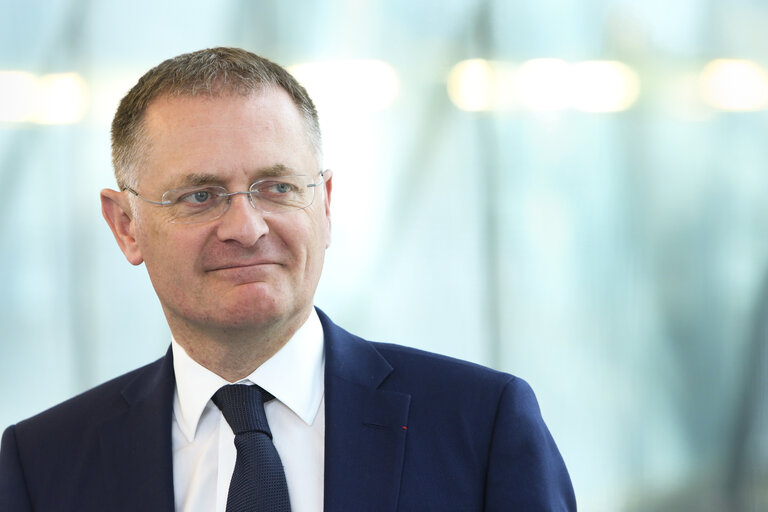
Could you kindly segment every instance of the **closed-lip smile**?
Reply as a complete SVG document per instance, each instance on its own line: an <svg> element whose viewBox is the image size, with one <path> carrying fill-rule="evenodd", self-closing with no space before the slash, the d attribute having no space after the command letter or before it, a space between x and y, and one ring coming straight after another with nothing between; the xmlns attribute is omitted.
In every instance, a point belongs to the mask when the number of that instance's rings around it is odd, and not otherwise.
<svg viewBox="0 0 768 512"><path fill-rule="evenodd" d="M222 270L244 268L261 266L268 265L280 265L282 264L273 261L261 260L256 261L234 262L230 263L218 264L213 266L208 270L209 272Z"/></svg>

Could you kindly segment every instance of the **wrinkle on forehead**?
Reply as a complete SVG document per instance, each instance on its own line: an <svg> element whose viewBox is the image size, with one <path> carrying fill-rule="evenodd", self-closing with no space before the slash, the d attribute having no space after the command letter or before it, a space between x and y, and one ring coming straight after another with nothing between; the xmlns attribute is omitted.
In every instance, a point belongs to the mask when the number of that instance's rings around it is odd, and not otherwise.
<svg viewBox="0 0 768 512"><path fill-rule="evenodd" d="M223 176L215 173L195 172L183 176L180 181L172 185L172 188L213 185L223 185L226 180ZM280 163L270 166L256 169L252 171L245 169L242 173L254 182L264 178L274 177L291 176L301 174L297 170L285 164Z"/></svg>
<svg viewBox="0 0 768 512"><path fill-rule="evenodd" d="M275 90L253 94L248 97L196 97L158 98L146 113L145 126L153 144L141 176L141 182L149 178L148 186L156 193L188 186L211 185L247 186L263 177L312 174L319 171L319 166L310 141L306 138L305 123L286 91ZM302 156L306 151L311 160Z"/></svg>

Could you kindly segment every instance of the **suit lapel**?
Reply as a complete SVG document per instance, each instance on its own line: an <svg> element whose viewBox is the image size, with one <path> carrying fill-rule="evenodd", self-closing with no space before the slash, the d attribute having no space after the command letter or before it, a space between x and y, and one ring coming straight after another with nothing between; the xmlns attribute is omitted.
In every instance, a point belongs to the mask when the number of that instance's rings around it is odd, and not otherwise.
<svg viewBox="0 0 768 512"><path fill-rule="evenodd" d="M365 510L369 512L389 512L397 509L406 438L410 395L379 389L393 368L371 344L348 333L331 322L328 316L317 310L323 326L326 346L325 407L325 479L324 510ZM111 510L155 510L172 512L174 508L171 436L172 404L175 386L170 349L164 358L146 368L122 391L125 409L103 424L99 431L108 496L112 498Z"/></svg>
<svg viewBox="0 0 768 512"><path fill-rule="evenodd" d="M100 430L100 438L109 496L113 501L111 510L155 510L172 512L174 508L171 437L172 403L175 385L170 349L165 357L147 368L121 392L128 406L124 411L103 424Z"/></svg>
<svg viewBox="0 0 768 512"><path fill-rule="evenodd" d="M379 389L380 385L392 371L392 367L371 344L346 332L332 323L322 312L318 311L324 330L326 349L325 404L326 412L325 449L325 510L364 510L372 512L396 510L398 499L405 446L410 395Z"/></svg>

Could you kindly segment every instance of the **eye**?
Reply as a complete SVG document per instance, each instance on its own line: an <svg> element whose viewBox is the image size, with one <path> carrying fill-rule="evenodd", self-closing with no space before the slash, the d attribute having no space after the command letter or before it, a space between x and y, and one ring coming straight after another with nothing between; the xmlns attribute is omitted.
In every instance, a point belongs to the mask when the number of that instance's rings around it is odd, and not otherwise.
<svg viewBox="0 0 768 512"><path fill-rule="evenodd" d="M212 201L217 197L217 194L213 191L209 189L196 189L183 194L177 200L177 202L189 205L203 205Z"/></svg>
<svg viewBox="0 0 768 512"><path fill-rule="evenodd" d="M274 185L275 190L280 193L285 193L290 192L292 188L290 184L286 183L278 183Z"/></svg>
<svg viewBox="0 0 768 512"><path fill-rule="evenodd" d="M263 197L270 198L276 198L296 193L298 189L296 185L288 181L277 181L271 180L269 181L265 181L258 184L257 189L258 193Z"/></svg>
<svg viewBox="0 0 768 512"><path fill-rule="evenodd" d="M290 183L284 182L273 182L268 185L267 190L272 193L281 194L286 194L292 191L294 187Z"/></svg>

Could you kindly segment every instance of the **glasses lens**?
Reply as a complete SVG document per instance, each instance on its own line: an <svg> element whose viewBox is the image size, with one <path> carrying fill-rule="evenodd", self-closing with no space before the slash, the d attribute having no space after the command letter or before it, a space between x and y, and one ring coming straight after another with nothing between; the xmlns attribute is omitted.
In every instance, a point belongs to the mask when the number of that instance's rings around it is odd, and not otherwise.
<svg viewBox="0 0 768 512"><path fill-rule="evenodd" d="M168 203L171 222L180 223L188 223L203 222L214 219L221 215L225 209L227 192L223 187L209 186L207 187L188 187L170 190L164 194L162 200Z"/></svg>
<svg viewBox="0 0 768 512"><path fill-rule="evenodd" d="M251 197L255 206L267 213L274 213L306 208L313 202L315 187L310 176L285 176L265 179L256 182L250 186Z"/></svg>

